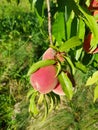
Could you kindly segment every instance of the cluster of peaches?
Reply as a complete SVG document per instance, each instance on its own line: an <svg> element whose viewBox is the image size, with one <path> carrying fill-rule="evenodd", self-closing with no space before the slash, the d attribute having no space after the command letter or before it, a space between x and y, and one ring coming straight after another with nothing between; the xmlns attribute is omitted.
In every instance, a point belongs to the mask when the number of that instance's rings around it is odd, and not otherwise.
<svg viewBox="0 0 98 130"><path fill-rule="evenodd" d="M57 69L55 64L51 65L50 65L39 68L39 69L30 75L30 82L34 89L38 91L43 94L46 94L52 91L53 92L59 95L65 95L64 90L63 92L62 87L58 79L57 73ZM63 63L64 58L63 57L63 53L57 52L53 49L52 48L48 48L44 53L42 57L42 60L54 60L59 59L61 63L62 61ZM65 73L66 73L69 78L70 78L71 75L70 74L67 70Z"/></svg>
<svg viewBox="0 0 98 130"><path fill-rule="evenodd" d="M98 47L96 48L94 48L96 49L91 52L90 47L90 43L93 37L93 35L90 31L86 37L85 36L83 48L87 53L89 53L93 54L98 53ZM88 8L89 10L95 18L97 23L98 23L98 0L91 0L90 4Z"/></svg>

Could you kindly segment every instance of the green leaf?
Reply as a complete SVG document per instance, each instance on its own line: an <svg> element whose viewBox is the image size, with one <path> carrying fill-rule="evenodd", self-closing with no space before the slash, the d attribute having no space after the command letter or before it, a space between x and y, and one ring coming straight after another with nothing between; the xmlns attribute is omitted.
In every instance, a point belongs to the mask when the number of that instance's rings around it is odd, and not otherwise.
<svg viewBox="0 0 98 130"><path fill-rule="evenodd" d="M57 43L61 43L63 38L64 40L65 38L65 31L64 18L64 13L62 12L57 12L55 18L55 20L52 26L52 33L55 38L57 42Z"/></svg>
<svg viewBox="0 0 98 130"><path fill-rule="evenodd" d="M98 85L97 85L94 90L94 97L93 102L95 102L98 97Z"/></svg>
<svg viewBox="0 0 98 130"><path fill-rule="evenodd" d="M36 0L36 2L34 4L34 9L38 18L40 25L41 27L44 20L43 18L44 16L44 0Z"/></svg>
<svg viewBox="0 0 98 130"><path fill-rule="evenodd" d="M44 98L44 95L42 94L39 95L38 104L40 105L42 102Z"/></svg>
<svg viewBox="0 0 98 130"><path fill-rule="evenodd" d="M69 5L74 11L77 16L85 22L85 23L89 28L93 34L93 37L90 44L91 46L92 51L91 49L92 52L97 46L98 42L98 25L95 19L87 9L82 7L73 0L68 0L69 4Z"/></svg>
<svg viewBox="0 0 98 130"><path fill-rule="evenodd" d="M88 26L90 28L92 33L93 33L93 37L90 44L91 45L91 47L94 47L94 50L98 43L98 25L96 21L92 15L90 15L90 13L86 9L84 9L78 5L79 10L83 13L84 16L83 19ZM95 47L94 46L95 46Z"/></svg>
<svg viewBox="0 0 98 130"><path fill-rule="evenodd" d="M76 53L75 57L76 61L78 61L80 57L82 52L82 48L81 48L77 50L76 49Z"/></svg>
<svg viewBox="0 0 98 130"><path fill-rule="evenodd" d="M72 11L71 11L70 16L67 22L66 23L66 28L67 34L66 39L69 39L71 36L71 32L72 24L74 16L74 12ZM66 14L66 13L65 12L65 14ZM65 16L66 18L66 15ZM75 26L75 25L74 24L74 26Z"/></svg>
<svg viewBox="0 0 98 130"><path fill-rule="evenodd" d="M46 97L44 97L44 100L43 103L44 103L44 117L43 117L43 120L45 120L48 114L49 111L49 108L48 108L48 103L47 103ZM45 95L44 95L45 96Z"/></svg>
<svg viewBox="0 0 98 130"><path fill-rule="evenodd" d="M97 70L94 74L93 72L93 75L89 77L86 83L86 86L92 85L98 81L98 72Z"/></svg>
<svg viewBox="0 0 98 130"><path fill-rule="evenodd" d="M39 68L51 65L56 63L56 61L52 60L42 60L40 61L39 61L33 64L30 68L27 74L27 76L28 76L38 70Z"/></svg>
<svg viewBox="0 0 98 130"><path fill-rule="evenodd" d="M35 91L32 87L28 92L27 94L27 98L30 98L32 94L36 92L36 89Z"/></svg>
<svg viewBox="0 0 98 130"><path fill-rule="evenodd" d="M84 39L85 33L85 24L83 20L79 19L78 28L78 32L77 33L79 37L79 39L81 39L83 43Z"/></svg>
<svg viewBox="0 0 98 130"><path fill-rule="evenodd" d="M64 58L65 58L69 65L71 69L73 76L75 73L75 68L72 62L69 57L65 56Z"/></svg>
<svg viewBox="0 0 98 130"><path fill-rule="evenodd" d="M71 82L66 73L62 72L61 72L58 77L63 90L65 93L65 94L68 98L69 99L71 100L73 95L73 87Z"/></svg>
<svg viewBox="0 0 98 130"><path fill-rule="evenodd" d="M58 76L59 72L60 74L61 68L61 64L58 62L56 66L57 68L56 76Z"/></svg>
<svg viewBox="0 0 98 130"><path fill-rule="evenodd" d="M80 40L77 36L73 36L75 37L72 37L63 44L60 46L59 50L62 51L70 51L68 50L74 47L79 46L82 44Z"/></svg>
<svg viewBox="0 0 98 130"><path fill-rule="evenodd" d="M53 110L54 106L55 105L52 97L50 97L50 105L49 112L51 112Z"/></svg>
<svg viewBox="0 0 98 130"><path fill-rule="evenodd" d="M35 4L35 9L36 7L37 12L39 15L39 16L43 17L44 13L44 0L37 0Z"/></svg>
<svg viewBox="0 0 98 130"><path fill-rule="evenodd" d="M38 110L35 103L35 99L37 95L37 93L33 93L33 94L30 99L29 111L33 113L35 115L39 114L38 113Z"/></svg>
<svg viewBox="0 0 98 130"><path fill-rule="evenodd" d="M87 70L86 66L82 64L82 63L78 61L79 62L75 62L75 64L76 68L77 68L83 72L86 73L87 71Z"/></svg>

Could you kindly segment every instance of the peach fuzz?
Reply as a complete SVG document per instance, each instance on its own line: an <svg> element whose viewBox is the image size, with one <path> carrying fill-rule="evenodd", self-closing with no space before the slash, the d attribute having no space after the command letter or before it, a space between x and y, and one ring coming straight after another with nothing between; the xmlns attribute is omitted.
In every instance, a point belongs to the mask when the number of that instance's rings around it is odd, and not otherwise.
<svg viewBox="0 0 98 130"><path fill-rule="evenodd" d="M42 57L42 60L51 59L55 59L56 51L51 48L48 48L44 53Z"/></svg>
<svg viewBox="0 0 98 130"><path fill-rule="evenodd" d="M50 65L50 66L43 67L39 69L35 72L32 74L31 74L30 78L30 82L32 86L33 86L35 90L39 91L41 93L45 94L50 92L55 88L58 83L58 80L56 76L56 69L54 65Z"/></svg>
<svg viewBox="0 0 98 130"><path fill-rule="evenodd" d="M54 93L58 95L65 95L65 93L63 92L61 84L59 83L53 90Z"/></svg>

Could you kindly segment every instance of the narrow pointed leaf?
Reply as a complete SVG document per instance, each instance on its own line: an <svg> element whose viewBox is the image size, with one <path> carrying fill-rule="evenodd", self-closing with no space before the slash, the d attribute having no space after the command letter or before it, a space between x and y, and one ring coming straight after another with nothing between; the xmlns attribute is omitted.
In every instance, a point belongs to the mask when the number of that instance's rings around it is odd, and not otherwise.
<svg viewBox="0 0 98 130"><path fill-rule="evenodd" d="M49 112L51 112L53 110L54 106L53 98L51 96L50 99L51 97L50 101L50 105Z"/></svg>
<svg viewBox="0 0 98 130"><path fill-rule="evenodd" d="M89 77L86 83L86 86L91 85L92 85L98 81L98 71L96 71L93 75Z"/></svg>
<svg viewBox="0 0 98 130"><path fill-rule="evenodd" d="M90 44L91 46L92 51L95 49L98 43L98 25L95 19L90 13L87 9L82 7L73 0L68 0L69 4L70 7L73 8L74 11L77 16L85 22L85 23L90 29L93 34L93 37Z"/></svg>
<svg viewBox="0 0 98 130"><path fill-rule="evenodd" d="M70 58L66 56L63 58L65 58L69 65L71 69L73 76L75 73L75 68Z"/></svg>
<svg viewBox="0 0 98 130"><path fill-rule="evenodd" d="M44 95L42 94L41 93L38 100L38 104L41 104L44 98Z"/></svg>
<svg viewBox="0 0 98 130"><path fill-rule="evenodd" d="M30 112L31 112L35 115L39 114L38 113L38 110L35 103L36 94L38 93L34 93L31 97L30 100L30 104L29 108Z"/></svg>
<svg viewBox="0 0 98 130"><path fill-rule="evenodd" d="M52 33L58 44L62 42L62 39L65 39L65 31L64 18L64 13L62 12L57 12L55 21L54 22L52 26Z"/></svg>
<svg viewBox="0 0 98 130"><path fill-rule="evenodd" d="M60 72L61 70L61 65L58 61L57 67L56 65L57 69L56 75L57 77Z"/></svg>
<svg viewBox="0 0 98 130"><path fill-rule="evenodd" d="M68 98L69 99L71 100L73 95L73 87L71 82L66 73L62 72L61 72L58 77L63 90L65 94Z"/></svg>
<svg viewBox="0 0 98 130"><path fill-rule="evenodd" d="M84 39L85 31L85 24L83 20L81 19L79 19L79 23L77 24L79 24L78 29L78 33L79 39L81 39L83 43Z"/></svg>
<svg viewBox="0 0 98 130"><path fill-rule="evenodd" d="M63 44L60 46L59 50L62 51L67 51L72 48L78 46L80 46L82 44L80 40L77 36L73 36L75 37L72 37Z"/></svg>
<svg viewBox="0 0 98 130"><path fill-rule="evenodd" d="M98 85L97 85L94 90L94 97L93 101L95 102L98 97Z"/></svg>
<svg viewBox="0 0 98 130"><path fill-rule="evenodd" d="M42 60L40 61L39 61L33 64L30 68L27 74L27 76L28 76L38 70L39 68L51 65L56 63L56 61L52 60Z"/></svg>
<svg viewBox="0 0 98 130"><path fill-rule="evenodd" d="M39 16L43 17L44 13L43 15L44 11L44 0L37 0L35 4L35 7L39 15Z"/></svg>
<svg viewBox="0 0 98 130"><path fill-rule="evenodd" d="M36 90L31 88L27 94L27 98L30 98L33 93L35 93Z"/></svg>
<svg viewBox="0 0 98 130"><path fill-rule="evenodd" d="M87 71L87 70L86 66L82 64L82 63L78 61L79 62L75 62L75 64L76 68L77 68L83 72L86 73Z"/></svg>

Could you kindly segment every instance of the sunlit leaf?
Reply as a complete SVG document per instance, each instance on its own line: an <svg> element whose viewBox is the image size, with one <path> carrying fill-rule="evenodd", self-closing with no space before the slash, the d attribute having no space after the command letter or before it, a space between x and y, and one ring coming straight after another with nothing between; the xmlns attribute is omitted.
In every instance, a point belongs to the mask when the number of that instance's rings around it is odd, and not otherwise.
<svg viewBox="0 0 98 130"><path fill-rule="evenodd" d="M68 98L69 99L71 100L73 95L73 87L71 82L66 73L62 72L61 72L58 77L63 90L65 94Z"/></svg>
<svg viewBox="0 0 98 130"><path fill-rule="evenodd" d="M80 40L77 36L73 36L75 37L72 37L64 43L61 45L59 49L61 50L59 51L67 51L72 48L78 46L80 46L82 44Z"/></svg>
<svg viewBox="0 0 98 130"><path fill-rule="evenodd" d="M38 104L41 104L43 102L44 96L43 94L40 94L38 100Z"/></svg>
<svg viewBox="0 0 98 130"><path fill-rule="evenodd" d="M43 101L44 105L44 115L43 120L45 120L48 114L49 110L48 104L46 98L44 96L44 103Z"/></svg>
<svg viewBox="0 0 98 130"><path fill-rule="evenodd" d="M35 115L39 114L38 113L38 111L35 101L35 99L37 95L37 93L33 93L33 94L30 99L29 111L33 113Z"/></svg>
<svg viewBox="0 0 98 130"><path fill-rule="evenodd" d="M97 85L94 90L94 97L93 101L95 102L98 97L98 85Z"/></svg>
<svg viewBox="0 0 98 130"><path fill-rule="evenodd" d="M56 61L52 60L43 60L39 61L33 64L30 68L27 74L27 76L28 76L33 73L37 70L42 67L48 66L56 63Z"/></svg>
<svg viewBox="0 0 98 130"><path fill-rule="evenodd" d="M83 43L84 39L85 31L85 24L83 20L79 19L78 28L78 32L77 33L79 37L79 39L81 39Z"/></svg>
<svg viewBox="0 0 98 130"><path fill-rule="evenodd" d="M81 48L77 50L76 51L75 59L78 61L80 57L82 52L82 48Z"/></svg>
<svg viewBox="0 0 98 130"><path fill-rule="evenodd" d="M74 12L72 11L71 10L70 15L68 21L66 23L66 27L65 25L66 31L67 35L66 33L66 39L68 39L72 36L71 35L72 30L70 30L74 27L72 27L72 23L74 18ZM69 7L68 6L68 8L69 8ZM66 14L66 13L65 12L65 14ZM65 16L66 18L66 15ZM74 24L74 26L75 26L75 25Z"/></svg>
<svg viewBox="0 0 98 130"><path fill-rule="evenodd" d="M61 65L58 61L56 68L57 66L57 70L56 75L57 77L60 72L61 70Z"/></svg>
<svg viewBox="0 0 98 130"><path fill-rule="evenodd" d="M52 97L49 98L51 98L50 101L50 105L49 112L51 112L53 110L54 106L55 105Z"/></svg>
<svg viewBox="0 0 98 130"><path fill-rule="evenodd" d="M94 74L93 72L93 75L89 77L86 83L86 86L91 85L92 85L98 81L98 72L97 70Z"/></svg>
<svg viewBox="0 0 98 130"><path fill-rule="evenodd" d="M93 34L93 37L90 44L92 48L93 46L95 50L97 43L98 45L98 25L96 21L93 16L88 13L87 12L86 8L85 10L79 6L78 6L80 11L82 12L85 17L84 19L83 17L83 19L88 26L91 30Z"/></svg>
<svg viewBox="0 0 98 130"><path fill-rule="evenodd" d="M34 90L33 88L29 90L27 94L27 98L30 98L32 94L36 92L36 90Z"/></svg>
<svg viewBox="0 0 98 130"><path fill-rule="evenodd" d="M62 12L57 12L56 17L55 15L55 20L52 26L52 33L58 43L58 44L62 42L63 39L65 39L65 31L64 27L65 29L64 20L64 13Z"/></svg>
<svg viewBox="0 0 98 130"><path fill-rule="evenodd" d="M93 37L90 44L91 46L92 51L91 49L92 52L96 47L98 43L98 25L95 19L87 9L80 6L79 4L75 3L75 1L73 0L69 0L69 5L72 9L73 7L73 9L75 13L80 19L84 21L89 28L93 34Z"/></svg>

